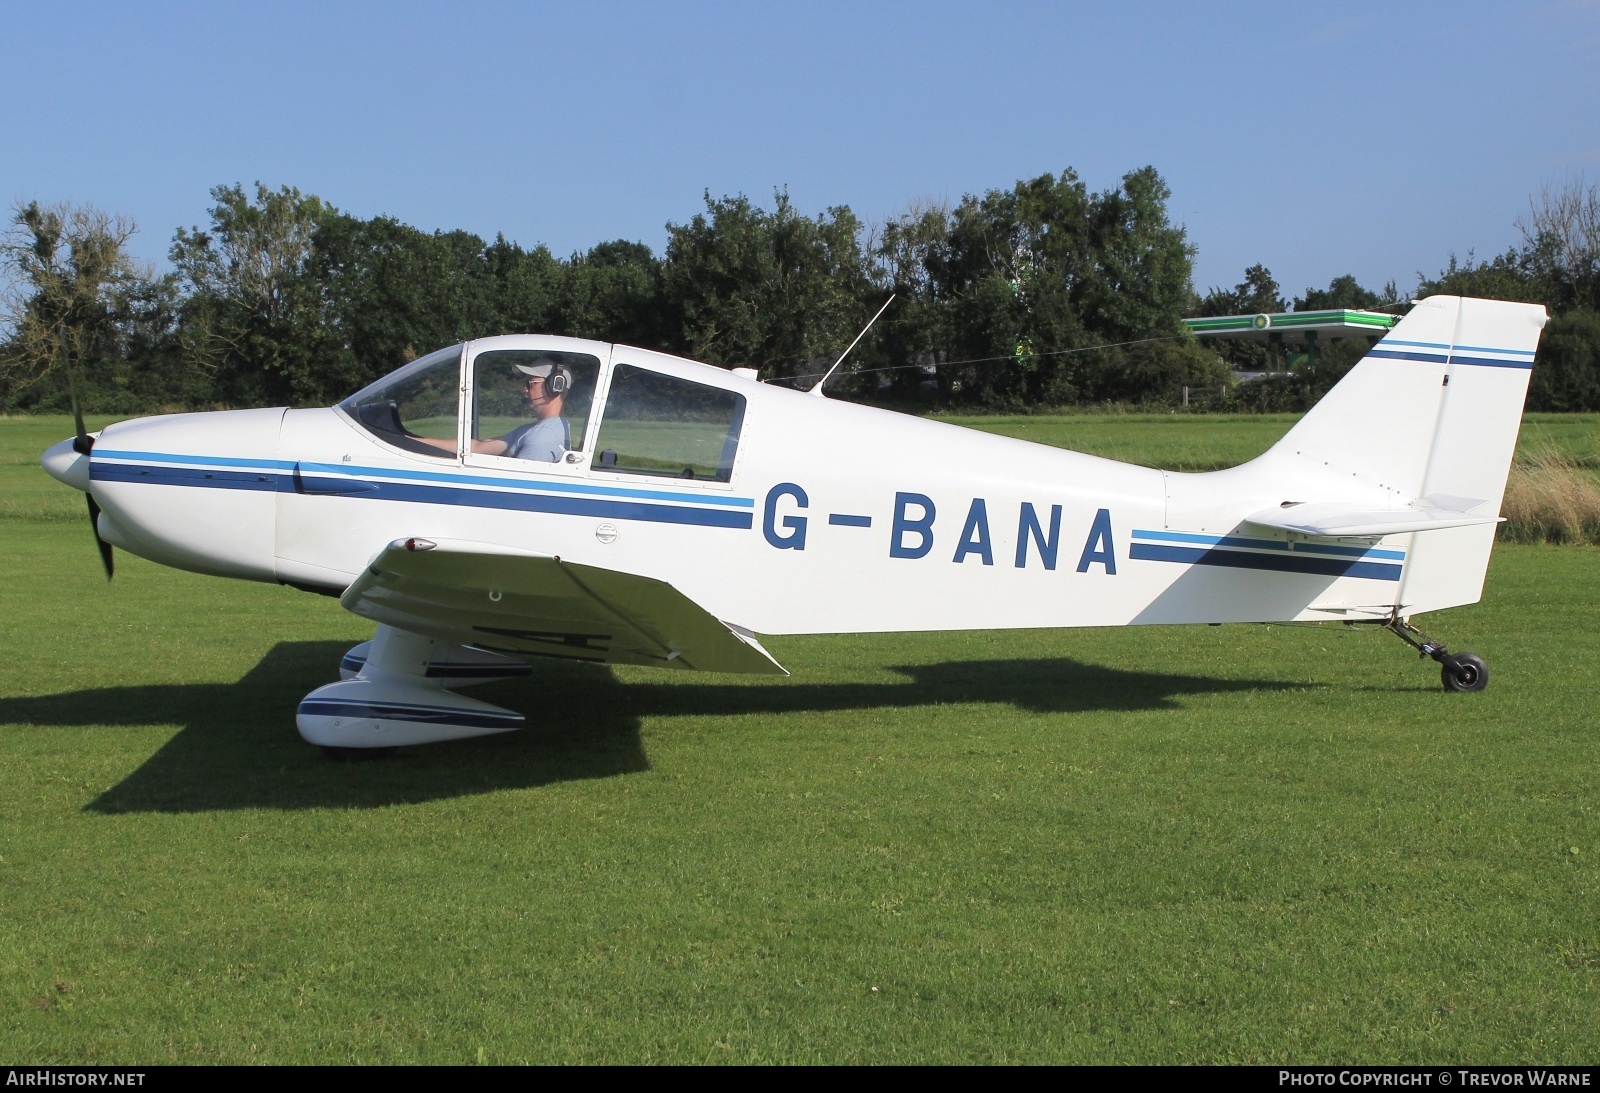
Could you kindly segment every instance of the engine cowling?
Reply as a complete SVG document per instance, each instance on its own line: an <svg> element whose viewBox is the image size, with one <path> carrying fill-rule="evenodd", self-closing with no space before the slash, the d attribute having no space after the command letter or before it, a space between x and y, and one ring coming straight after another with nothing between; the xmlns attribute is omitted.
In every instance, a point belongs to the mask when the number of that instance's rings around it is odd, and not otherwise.
<svg viewBox="0 0 1600 1093"><path fill-rule="evenodd" d="M169 415L119 422L101 431L89 456L89 491L101 508L97 529L103 539L124 550L162 564L207 574L275 582L274 556L277 491L292 487L292 470L276 458L283 408Z"/></svg>

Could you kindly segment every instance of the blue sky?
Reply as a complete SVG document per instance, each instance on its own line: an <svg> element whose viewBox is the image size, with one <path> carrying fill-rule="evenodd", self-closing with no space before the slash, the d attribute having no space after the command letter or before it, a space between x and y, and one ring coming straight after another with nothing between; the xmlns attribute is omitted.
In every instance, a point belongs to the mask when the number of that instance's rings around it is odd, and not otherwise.
<svg viewBox="0 0 1600 1093"><path fill-rule="evenodd" d="M161 263L175 228L205 223L212 185L290 184L360 216L388 214L426 230L460 228L568 253L606 239L637 239L661 250L667 221L684 222L702 207L702 195L746 194L765 205L781 185L805 213L844 204L870 222L920 200L951 200L1071 166L1095 190L1113 186L1126 171L1152 163L1172 187L1171 212L1197 246L1196 286L1235 283L1246 265L1263 261L1292 294L1349 272L1373 288L1394 277L1405 290L1456 253L1494 254L1512 243L1531 194L1580 175L1600 181L1600 3L1571 0L1526 4L826 3L84 4L8 1L0 10L7 46L0 84L0 200L89 203L137 220L136 253Z"/></svg>

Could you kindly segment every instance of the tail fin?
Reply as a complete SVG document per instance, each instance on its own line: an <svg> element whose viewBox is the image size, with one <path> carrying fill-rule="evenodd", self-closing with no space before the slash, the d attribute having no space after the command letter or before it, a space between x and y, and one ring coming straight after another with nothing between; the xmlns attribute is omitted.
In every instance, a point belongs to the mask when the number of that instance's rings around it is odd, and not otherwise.
<svg viewBox="0 0 1600 1093"><path fill-rule="evenodd" d="M1432 507L1498 516L1515 445L1535 350L1547 317L1543 306L1437 295L1420 301L1262 460L1265 465L1317 479L1331 475L1347 484L1380 488L1389 508ZM1412 537L1398 594L1401 613L1407 615L1475 602L1480 598L1495 527L1493 523L1416 532Z"/></svg>

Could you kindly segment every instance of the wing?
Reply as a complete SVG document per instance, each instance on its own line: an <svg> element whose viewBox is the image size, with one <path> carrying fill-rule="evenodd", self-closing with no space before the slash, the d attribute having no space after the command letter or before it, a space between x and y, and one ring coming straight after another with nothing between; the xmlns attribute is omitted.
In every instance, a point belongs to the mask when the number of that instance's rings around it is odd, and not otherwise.
<svg viewBox="0 0 1600 1093"><path fill-rule="evenodd" d="M500 651L580 660L726 672L787 674L747 630L721 621L664 581L613 570L566 562L554 556L481 543L398 539L379 553L340 598L349 611L377 622L455 642Z"/></svg>
<svg viewBox="0 0 1600 1093"><path fill-rule="evenodd" d="M1475 515L1473 510L1490 505L1484 500L1446 496L1428 496L1406 508L1373 510L1342 503L1301 503L1257 512L1246 518L1249 523L1319 538L1379 538L1386 535L1417 532L1467 526L1498 523L1502 518L1496 515Z"/></svg>

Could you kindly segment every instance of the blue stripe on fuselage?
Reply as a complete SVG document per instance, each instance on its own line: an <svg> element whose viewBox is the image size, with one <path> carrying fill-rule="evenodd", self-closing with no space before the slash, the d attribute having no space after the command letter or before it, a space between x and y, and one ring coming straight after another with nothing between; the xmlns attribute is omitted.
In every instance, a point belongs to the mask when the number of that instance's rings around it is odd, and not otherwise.
<svg viewBox="0 0 1600 1093"><path fill-rule="evenodd" d="M637 521L746 529L753 527L753 513L726 510L522 491L503 491L397 481L374 482L353 477L310 476L309 481L329 493L362 481L374 489L342 495L363 500L380 500L599 517ZM296 475L209 470L194 466L117 463L91 458L92 480L208 488L298 492ZM670 494L673 498L689 500L693 495ZM445 481L456 481L456 476L439 475Z"/></svg>
<svg viewBox="0 0 1600 1093"><path fill-rule="evenodd" d="M1395 564L1297 554L1259 553L1224 549L1182 546L1135 541L1130 544L1129 559L1185 563L1186 564L1313 574L1328 576L1346 576L1393 581L1400 580L1402 566Z"/></svg>
<svg viewBox="0 0 1600 1093"><path fill-rule="evenodd" d="M109 463L91 458L90 477L96 481L119 481L155 484L277 492L287 489L293 491L293 478L289 475L257 471L209 470L199 467L176 467L147 464Z"/></svg>
<svg viewBox="0 0 1600 1093"><path fill-rule="evenodd" d="M408 470L303 462L299 466L302 474L321 474L348 475L362 479L379 478L488 486L633 499L671 501L731 507L754 508L754 498L735 496L626 488L565 481L516 479L502 476L492 476L419 470Z"/></svg>
<svg viewBox="0 0 1600 1093"><path fill-rule="evenodd" d="M123 460L146 464L169 464L263 470L270 472L294 472L298 466L301 473L330 474L362 480L372 478L465 484L636 499L670 501L731 507L754 508L754 498L725 495L652 490L543 479L539 480L414 469L403 469L263 459L97 449L92 456L92 460Z"/></svg>
<svg viewBox="0 0 1600 1093"><path fill-rule="evenodd" d="M1300 555L1312 554L1363 559L1381 559L1404 560L1405 551L1364 547L1353 547L1303 541L1290 542L1282 540L1136 529L1131 532L1132 539L1166 541L1215 547L1282 550L1291 550Z"/></svg>

